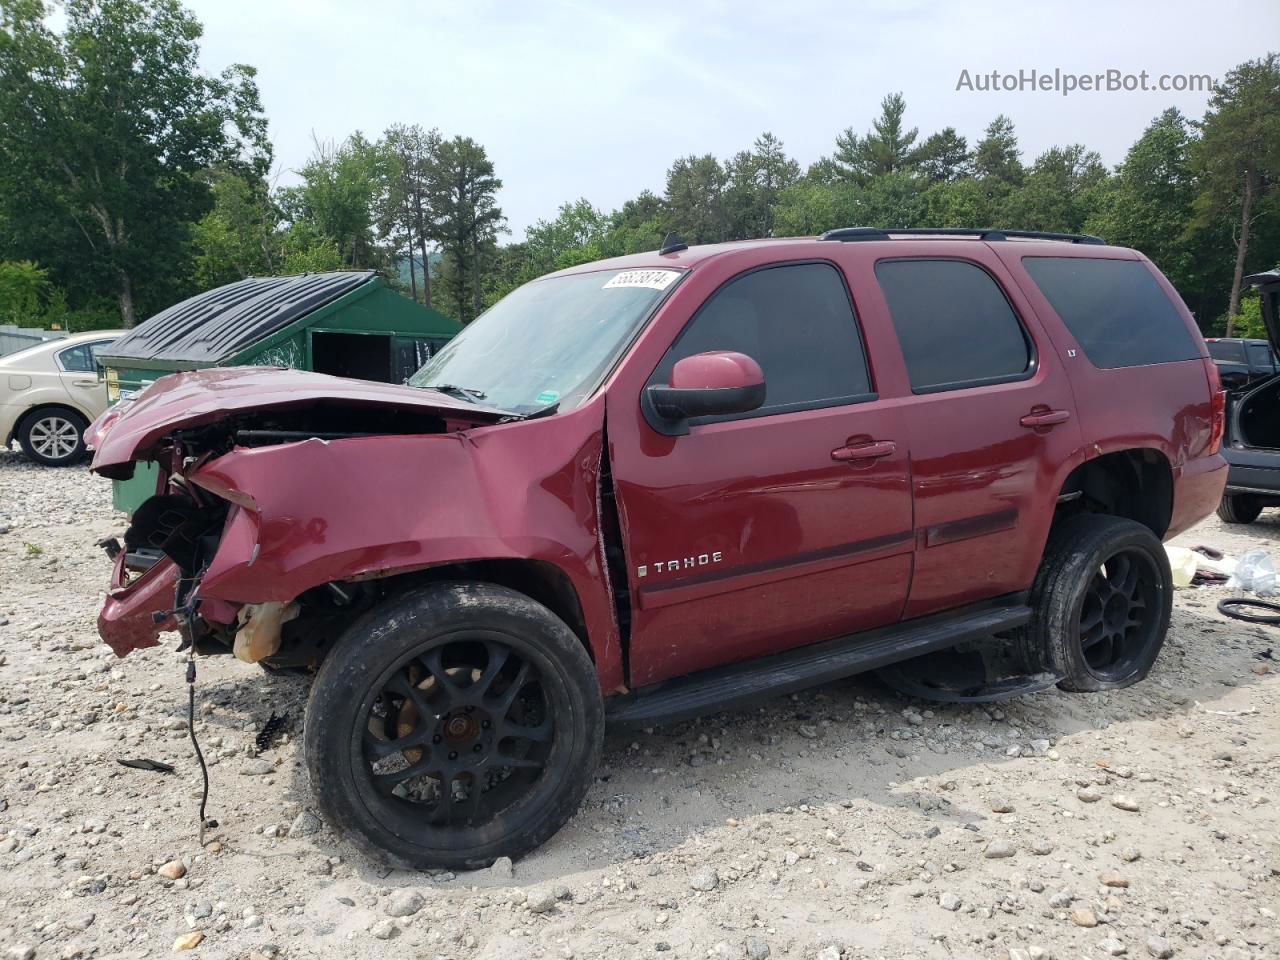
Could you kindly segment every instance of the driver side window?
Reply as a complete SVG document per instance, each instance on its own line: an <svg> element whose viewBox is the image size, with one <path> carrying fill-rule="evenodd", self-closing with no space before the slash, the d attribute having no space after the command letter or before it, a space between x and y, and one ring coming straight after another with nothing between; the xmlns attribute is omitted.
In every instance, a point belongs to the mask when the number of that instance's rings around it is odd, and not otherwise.
<svg viewBox="0 0 1280 960"><path fill-rule="evenodd" d="M758 361L765 375L766 402L751 414L704 418L696 422L710 422L843 404L871 398L872 390L860 334L845 284L835 267L824 263L797 263L760 268L733 279L714 292L693 317L650 377L649 384L667 384L674 364L685 357L714 350L738 351Z"/></svg>

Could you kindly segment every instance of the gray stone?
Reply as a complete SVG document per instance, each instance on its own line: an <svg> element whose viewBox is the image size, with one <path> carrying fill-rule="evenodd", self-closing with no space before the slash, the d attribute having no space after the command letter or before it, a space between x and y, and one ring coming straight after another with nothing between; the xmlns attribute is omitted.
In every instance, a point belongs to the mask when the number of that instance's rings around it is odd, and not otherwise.
<svg viewBox="0 0 1280 960"><path fill-rule="evenodd" d="M550 911L556 906L556 898L552 890L541 889L529 893L526 900L526 905L531 913L542 914Z"/></svg>
<svg viewBox="0 0 1280 960"><path fill-rule="evenodd" d="M953 912L957 911L963 903L961 899L956 893L949 891L945 891L939 898L938 904L942 909Z"/></svg>
<svg viewBox="0 0 1280 960"><path fill-rule="evenodd" d="M385 911L389 917L404 917L411 916L421 910L425 902L423 896L414 888L402 888L390 896L385 907Z"/></svg>
<svg viewBox="0 0 1280 960"><path fill-rule="evenodd" d="M1138 812L1140 807L1136 799L1127 795L1121 794L1116 794L1111 799L1111 805L1116 808L1124 811L1133 812Z"/></svg>
<svg viewBox="0 0 1280 960"><path fill-rule="evenodd" d="M1166 960L1174 955L1174 948L1170 941L1165 938L1157 936L1150 936L1146 942L1146 949L1149 954L1159 960Z"/></svg>
<svg viewBox="0 0 1280 960"><path fill-rule="evenodd" d="M506 880L514 878L514 869L512 860L508 857L499 857L494 862L489 869L490 873L496 878Z"/></svg>
<svg viewBox="0 0 1280 960"><path fill-rule="evenodd" d="M690 879L690 885L692 889L700 891L710 891L715 889L719 883L719 878L717 872L713 869L705 868L696 872Z"/></svg>
<svg viewBox="0 0 1280 960"><path fill-rule="evenodd" d="M249 760L240 771L241 775L250 776L262 776L272 774L276 771L275 765L264 759L258 758Z"/></svg>
<svg viewBox="0 0 1280 960"><path fill-rule="evenodd" d="M1016 854L1016 847L1011 841L1003 839L997 839L989 843L984 851L984 857L988 859L1000 859L1012 857Z"/></svg>
<svg viewBox="0 0 1280 960"><path fill-rule="evenodd" d="M745 943L745 949L748 960L767 960L771 953L769 945L763 939L753 936L748 938Z"/></svg>
<svg viewBox="0 0 1280 960"><path fill-rule="evenodd" d="M308 810L302 810L292 822L289 828L289 836L297 838L313 836L321 830L323 824L316 815Z"/></svg>
<svg viewBox="0 0 1280 960"><path fill-rule="evenodd" d="M369 929L369 933L376 938L382 940L388 940L397 935L400 930L393 921L389 919L383 919L372 924Z"/></svg>
<svg viewBox="0 0 1280 960"><path fill-rule="evenodd" d="M1127 951L1126 945L1114 938L1106 938L1099 944L1099 948L1105 953L1111 956L1119 956L1124 955Z"/></svg>

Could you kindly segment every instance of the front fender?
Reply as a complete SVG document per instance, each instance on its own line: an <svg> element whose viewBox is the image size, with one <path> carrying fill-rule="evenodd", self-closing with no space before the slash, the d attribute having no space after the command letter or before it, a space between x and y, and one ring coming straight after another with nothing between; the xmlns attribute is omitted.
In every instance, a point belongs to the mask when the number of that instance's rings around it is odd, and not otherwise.
<svg viewBox="0 0 1280 960"><path fill-rule="evenodd" d="M568 576L578 595L599 670L616 660L621 674L617 634L600 561L597 496L603 422L603 403L554 417L441 434L362 437L327 441L318 439L258 448L237 448L187 475L189 481L236 504L198 593L235 604L291 601L305 591L330 581L374 577L478 559L534 559L553 564Z"/></svg>

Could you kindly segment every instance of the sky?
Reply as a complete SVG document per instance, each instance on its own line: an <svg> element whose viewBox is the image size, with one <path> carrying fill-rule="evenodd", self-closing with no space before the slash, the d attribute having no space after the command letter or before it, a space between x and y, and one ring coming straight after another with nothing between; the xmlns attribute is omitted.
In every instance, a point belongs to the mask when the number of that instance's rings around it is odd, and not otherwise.
<svg viewBox="0 0 1280 960"><path fill-rule="evenodd" d="M1053 144L1083 142L1113 166L1154 116L1170 105L1199 118L1208 98L1204 92L995 90L959 89L966 71L972 88L982 74L1148 72L1153 85L1163 74L1223 76L1234 65L1280 47L1280 2L1270 0L1164 0L1158 3L1082 0L915 2L815 0L692 0L647 4L585 0L453 0L186 0L205 26L201 62L211 72L237 61L256 66L280 180L287 185L312 151L314 139L339 141L357 129L374 138L391 123L414 123L473 138L486 148L504 185L498 197L515 240L537 219L553 217L559 204L581 197L608 211L647 188L661 194L667 168L678 155L713 153L723 160L771 130L803 167L829 152L841 129L868 130L884 94L900 90L907 102L907 123L924 135L951 124L973 144L999 112L1014 119L1025 163Z"/></svg>

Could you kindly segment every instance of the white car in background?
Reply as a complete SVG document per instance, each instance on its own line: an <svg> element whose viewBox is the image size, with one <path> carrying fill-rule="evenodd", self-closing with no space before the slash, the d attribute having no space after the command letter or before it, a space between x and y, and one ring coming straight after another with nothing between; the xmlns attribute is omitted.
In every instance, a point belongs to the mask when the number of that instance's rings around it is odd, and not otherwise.
<svg viewBox="0 0 1280 960"><path fill-rule="evenodd" d="M93 331L46 342L0 358L0 435L6 448L16 439L29 460L42 465L61 466L77 462L84 454L83 432L87 425L107 408L106 386L98 377L97 353L120 336L125 331Z"/></svg>

